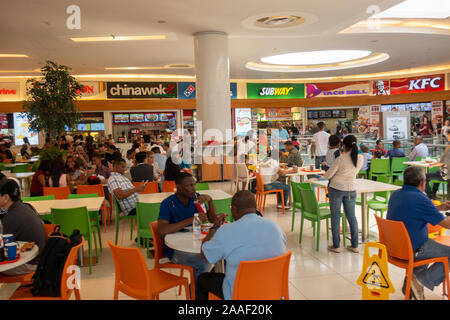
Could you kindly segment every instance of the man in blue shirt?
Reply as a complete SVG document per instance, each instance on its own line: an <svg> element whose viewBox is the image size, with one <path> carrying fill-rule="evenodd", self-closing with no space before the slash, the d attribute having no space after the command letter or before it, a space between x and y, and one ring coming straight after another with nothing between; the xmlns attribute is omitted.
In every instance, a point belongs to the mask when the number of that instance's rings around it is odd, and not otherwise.
<svg viewBox="0 0 450 320"><path fill-rule="evenodd" d="M286 252L286 237L279 226L274 222L259 216L256 212L256 203L254 195L249 191L243 190L238 192L233 196L231 204L231 210L235 222L226 224L219 228L212 228L207 236L203 241L201 254L209 263L213 264L225 258L226 264L226 273L205 273L200 275L196 284L196 300L207 300L209 291L223 299L231 300L233 292L234 282L239 265L241 261L263 260L280 256Z"/></svg>
<svg viewBox="0 0 450 320"><path fill-rule="evenodd" d="M411 242L415 260L420 260L438 257L450 257L450 246L446 246L436 242L432 239L428 239L428 222L432 225L438 224L446 229L450 228L450 217L445 217L440 211L450 210L450 206L449 202L436 207L428 197L424 194L426 181L424 170L416 166L410 166L404 172L404 185L401 189L394 192L390 198L388 208L387 219L403 222L408 232ZM441 285L445 278L445 273L443 263L435 263L429 267L427 265L415 268L414 270L411 287L412 291L412 296L419 300L424 300L423 286L433 291L435 286ZM405 292L405 281L402 292Z"/></svg>
<svg viewBox="0 0 450 320"><path fill-rule="evenodd" d="M196 192L195 185L196 181L190 173L180 173L176 179L176 193L168 197L161 203L158 221L158 225L159 231L162 237L168 234L180 231L186 227L192 225L194 214L198 213L202 222L206 222L207 219L218 227L224 222L225 214L216 215L216 210L212 198L207 195L201 195ZM208 262L201 258L201 254L189 253L171 249L164 244L163 251L164 255L174 263L188 265L194 268L194 275L196 279L199 274L210 270L211 266ZM200 203L208 203L208 208L206 214L198 212L193 200L196 200Z"/></svg>
<svg viewBox="0 0 450 320"><path fill-rule="evenodd" d="M281 123L279 121L278 125L279 135L279 150L285 152L286 150L284 143L289 140L290 137L288 131L284 128L283 127Z"/></svg>
<svg viewBox="0 0 450 320"><path fill-rule="evenodd" d="M388 156L392 163L392 158L395 157L405 157L405 153L400 149L401 147L401 142L398 140L394 140L393 145L394 148L388 151L386 155L387 156Z"/></svg>

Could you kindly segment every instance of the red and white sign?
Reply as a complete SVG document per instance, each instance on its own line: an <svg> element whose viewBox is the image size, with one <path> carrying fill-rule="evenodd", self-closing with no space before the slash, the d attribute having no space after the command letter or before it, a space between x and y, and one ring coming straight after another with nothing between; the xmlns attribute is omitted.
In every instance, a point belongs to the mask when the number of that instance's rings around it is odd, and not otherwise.
<svg viewBox="0 0 450 320"><path fill-rule="evenodd" d="M370 126L370 132L374 132L376 130L378 133L378 137L379 135L379 116L381 109L381 105L372 105L368 108L370 108L370 122L369 120Z"/></svg>
<svg viewBox="0 0 450 320"><path fill-rule="evenodd" d="M100 94L99 86L99 82L89 81L86 82L83 81L79 82L82 87L81 91L81 96L79 99L91 98Z"/></svg>
<svg viewBox="0 0 450 320"><path fill-rule="evenodd" d="M434 128L436 128L440 118L440 123L442 124L444 123L443 118L444 114L443 107L443 101L432 101L432 110L431 115L432 119L431 120Z"/></svg>
<svg viewBox="0 0 450 320"><path fill-rule="evenodd" d="M18 82L0 82L0 101L15 101L20 100L20 83Z"/></svg>
<svg viewBox="0 0 450 320"><path fill-rule="evenodd" d="M386 95L427 92L440 91L445 90L445 74L439 74L435 75L428 75L415 77L403 78L387 80L381 80L373 81L372 84L373 95Z"/></svg>

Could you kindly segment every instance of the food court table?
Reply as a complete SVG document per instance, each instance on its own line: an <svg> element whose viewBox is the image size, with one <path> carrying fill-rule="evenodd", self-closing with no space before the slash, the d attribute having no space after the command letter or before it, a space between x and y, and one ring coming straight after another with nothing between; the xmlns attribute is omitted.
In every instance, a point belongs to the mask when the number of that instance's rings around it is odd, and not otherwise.
<svg viewBox="0 0 450 320"><path fill-rule="evenodd" d="M192 228L185 228L190 231L184 232L179 232L168 234L164 237L164 241L167 246L172 249L184 252L200 254L202 241L201 239L194 239L193 236ZM220 261L215 264L215 271L223 273L224 271L223 260ZM202 238L206 236L207 235L202 235Z"/></svg>
<svg viewBox="0 0 450 320"><path fill-rule="evenodd" d="M384 191L394 191L402 188L399 186L393 185L379 182L365 179L356 179L356 190L357 194L361 194L361 219L362 229L361 242L366 242L368 237L368 233L366 220L367 204L367 193L379 192ZM307 180L312 184L324 187L328 187L328 180Z"/></svg>
<svg viewBox="0 0 450 320"><path fill-rule="evenodd" d="M30 201L23 201L33 206L40 215L45 215L51 213L51 208L62 209L74 208L86 206L89 211L100 211L105 198L103 197L96 197L92 198L67 199L61 200L52 200Z"/></svg>
<svg viewBox="0 0 450 320"><path fill-rule="evenodd" d="M435 166L436 163L440 163L437 161L425 161L421 160L423 161L407 161L402 163L408 165L412 166L416 166L425 168L426 173L428 173L429 169Z"/></svg>
<svg viewBox="0 0 450 320"><path fill-rule="evenodd" d="M2 272L18 267L27 263L32 260L38 255L39 249L36 243L30 251L22 252L20 252L20 257L18 261L11 263L4 264L0 264L0 272ZM21 241L17 241L18 245L19 248L23 246L26 242Z"/></svg>
<svg viewBox="0 0 450 320"><path fill-rule="evenodd" d="M160 192L162 193L140 194L138 196L138 200L139 202L150 203L160 203L168 197L174 194L173 192ZM203 194L209 195L213 200L219 200L228 199L232 197L232 196L224 191L220 190L200 190L202 191L197 191L198 193Z"/></svg>
<svg viewBox="0 0 450 320"><path fill-rule="evenodd" d="M290 182L292 177L298 176L301 177L301 181L304 181L304 177L310 175L322 175L326 174L324 170L312 171L306 171L309 170L309 166L307 167L300 167L297 172L293 173L286 174L284 177L286 178L286 183L290 188ZM289 199L288 201L289 205L292 205L292 189L289 195Z"/></svg>

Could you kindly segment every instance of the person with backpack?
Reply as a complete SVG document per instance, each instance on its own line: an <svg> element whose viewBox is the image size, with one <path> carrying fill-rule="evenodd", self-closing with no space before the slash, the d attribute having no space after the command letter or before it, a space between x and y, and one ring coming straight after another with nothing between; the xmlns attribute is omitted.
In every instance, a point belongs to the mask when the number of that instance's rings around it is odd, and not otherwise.
<svg viewBox="0 0 450 320"><path fill-rule="evenodd" d="M35 271L39 262L40 255L42 252L46 243L46 232L43 223L38 214L33 207L21 201L20 190L18 185L14 180L8 179L4 179L0 181L0 206L6 213L0 216L2 222L4 234L12 234L14 242L20 241L33 242L39 247L39 253L36 258L25 264L3 272L0 274L10 276L30 273Z"/></svg>

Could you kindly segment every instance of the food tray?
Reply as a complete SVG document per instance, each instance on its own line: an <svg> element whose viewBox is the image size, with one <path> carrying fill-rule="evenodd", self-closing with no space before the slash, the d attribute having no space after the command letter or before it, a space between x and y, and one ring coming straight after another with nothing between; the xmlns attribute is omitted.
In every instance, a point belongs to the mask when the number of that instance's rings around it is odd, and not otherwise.
<svg viewBox="0 0 450 320"><path fill-rule="evenodd" d="M304 169L300 169L300 171L307 172L321 172L321 170L319 169L310 170Z"/></svg>
<svg viewBox="0 0 450 320"><path fill-rule="evenodd" d="M17 258L15 260L11 260L0 262L0 265L12 263L17 262L20 258L20 254L17 254Z"/></svg>

